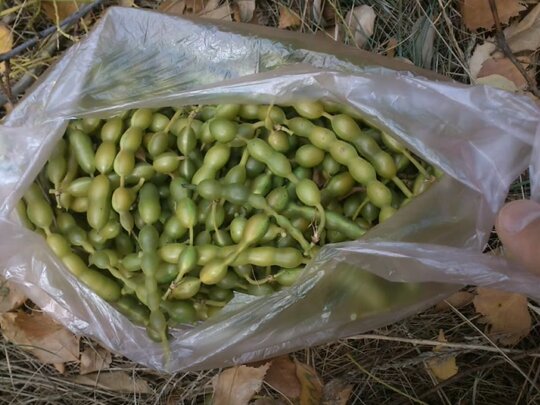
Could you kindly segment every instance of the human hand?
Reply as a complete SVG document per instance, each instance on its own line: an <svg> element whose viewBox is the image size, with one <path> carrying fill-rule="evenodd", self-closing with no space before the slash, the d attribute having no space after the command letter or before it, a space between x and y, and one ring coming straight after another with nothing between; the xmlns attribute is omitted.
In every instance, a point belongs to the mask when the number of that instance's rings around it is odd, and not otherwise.
<svg viewBox="0 0 540 405"><path fill-rule="evenodd" d="M496 223L496 229L499 236L507 253L508 257L523 265L529 271L540 274L540 204L530 200L517 200L506 204L499 212Z"/></svg>

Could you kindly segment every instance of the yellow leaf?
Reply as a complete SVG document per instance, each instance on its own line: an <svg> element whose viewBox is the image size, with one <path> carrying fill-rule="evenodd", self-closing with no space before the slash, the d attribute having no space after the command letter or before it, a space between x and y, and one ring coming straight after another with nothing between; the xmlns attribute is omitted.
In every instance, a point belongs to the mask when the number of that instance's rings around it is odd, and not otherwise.
<svg viewBox="0 0 540 405"><path fill-rule="evenodd" d="M233 5L235 9L234 16L234 20L238 22L248 22L252 21L254 14L256 3L255 5L255 0L236 0Z"/></svg>
<svg viewBox="0 0 540 405"><path fill-rule="evenodd" d="M271 363L267 363L259 367L250 367L243 365L230 368L223 371L218 375L213 378L212 382L214 391L213 394L213 403L221 405L247 405L252 397L259 391L262 385L263 379Z"/></svg>
<svg viewBox="0 0 540 405"><path fill-rule="evenodd" d="M469 61L469 69L472 80L476 80L481 69L483 64L487 59L491 58L491 56L496 49L496 45L493 41L488 39L487 41L482 44L478 44L475 48Z"/></svg>
<svg viewBox="0 0 540 405"><path fill-rule="evenodd" d="M13 43L13 37L11 29L6 25L0 22L0 53L4 53L8 52L12 49ZM3 61L0 65L0 73L5 72L5 64Z"/></svg>
<svg viewBox="0 0 540 405"><path fill-rule="evenodd" d="M91 373L97 371L101 371L108 368L112 360L112 356L110 352L103 348L99 347L96 348L90 347L84 350L81 354L80 363L80 368L79 373L82 375Z"/></svg>
<svg viewBox="0 0 540 405"><path fill-rule="evenodd" d="M488 288L477 288L477 295L473 301L476 311L484 316L481 320L482 323L488 324L486 332L490 338L499 343L505 345L514 345L530 333L532 322L527 303L526 297L520 294L510 293Z"/></svg>
<svg viewBox="0 0 540 405"><path fill-rule="evenodd" d="M183 0L168 0L162 3L161 3L157 10L173 15L181 16L183 15L186 8L186 2Z"/></svg>
<svg viewBox="0 0 540 405"><path fill-rule="evenodd" d="M478 74L478 78L486 77L492 75L499 75L506 78L513 83L519 89L523 89L527 87L527 81L520 71L516 66L509 58L504 58L498 59L488 58L483 64Z"/></svg>
<svg viewBox="0 0 540 405"><path fill-rule="evenodd" d="M305 364L295 361L296 367L296 374L301 384L300 405L317 405L321 404L323 391L323 385L316 371L311 367Z"/></svg>
<svg viewBox="0 0 540 405"><path fill-rule="evenodd" d="M53 321L50 317L43 313L35 312L27 313L20 312L16 313L7 313L0 316L0 326L5 339L22 347L21 348L28 351L38 358L41 362L50 364L67 362L72 361L78 361L79 355L79 338L74 335L62 326Z"/></svg>
<svg viewBox="0 0 540 405"><path fill-rule="evenodd" d="M283 29L290 28L294 28L300 25L301 21L299 17L288 8L280 4L279 9L279 17L278 28Z"/></svg>
<svg viewBox="0 0 540 405"><path fill-rule="evenodd" d="M489 86L512 92L519 90L514 83L508 79L500 75L496 74L493 74L488 76L480 78L475 81L476 84L480 84Z"/></svg>
<svg viewBox="0 0 540 405"><path fill-rule="evenodd" d="M119 3L120 6L124 7L128 7L128 8L136 6L135 5L135 1L133 0L120 0Z"/></svg>
<svg viewBox="0 0 540 405"><path fill-rule="evenodd" d="M48 1L41 1L41 10L52 23L60 22L78 10L80 5L89 2L80 0L76 1L57 1L52 0Z"/></svg>
<svg viewBox="0 0 540 405"><path fill-rule="evenodd" d="M450 310L451 306L455 308L460 308L469 304L473 301L474 294L466 291L460 291L453 294L449 297L435 306L435 310L440 312Z"/></svg>
<svg viewBox="0 0 540 405"><path fill-rule="evenodd" d="M148 394L152 392L151 388L145 380L134 376L123 371L119 371L103 372L84 375L79 375L71 379L76 383L117 392L121 392L131 394Z"/></svg>
<svg viewBox="0 0 540 405"><path fill-rule="evenodd" d="M374 26L376 15L372 7L365 5L361 5L352 9L347 13L346 20L347 25L349 28L355 43L358 47L362 47L372 35L374 31Z"/></svg>
<svg viewBox="0 0 540 405"><path fill-rule="evenodd" d="M489 0L461 0L461 14L465 25L469 30L473 31L481 28L490 29L495 26L495 22L491 10ZM507 24L510 18L517 15L526 8L522 5L520 0L495 0L495 3L500 22L503 24Z"/></svg>
<svg viewBox="0 0 540 405"><path fill-rule="evenodd" d="M25 295L17 289L15 285L11 282L4 279L5 278L0 277L0 314L11 311L17 308L23 304L27 299Z"/></svg>
<svg viewBox="0 0 540 405"><path fill-rule="evenodd" d="M301 387L300 382L296 374L296 364L286 355L272 359L270 363L270 367L266 373L264 381L270 386L290 399L295 399L300 397Z"/></svg>
<svg viewBox="0 0 540 405"><path fill-rule="evenodd" d="M526 50L536 51L540 46L540 4L538 4L520 21L513 24L505 29L504 32L509 48L515 53Z"/></svg>
<svg viewBox="0 0 540 405"><path fill-rule="evenodd" d="M443 357L439 357L430 359L425 362L428 368L435 376L439 381L443 381L448 379L457 374L458 369L455 356L447 356ZM447 341L442 330L440 330L439 335L437 340L440 342L447 342ZM436 352L442 352L445 348L442 346L436 346L433 351Z"/></svg>

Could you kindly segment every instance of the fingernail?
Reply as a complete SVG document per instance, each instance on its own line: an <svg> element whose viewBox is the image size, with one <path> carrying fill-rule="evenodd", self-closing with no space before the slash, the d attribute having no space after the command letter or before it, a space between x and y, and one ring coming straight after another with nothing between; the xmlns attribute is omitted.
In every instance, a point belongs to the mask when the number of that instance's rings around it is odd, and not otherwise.
<svg viewBox="0 0 540 405"><path fill-rule="evenodd" d="M506 204L501 210L498 217L498 228L503 230L510 234L516 234L520 232L533 222L540 219L540 204L530 200L519 200Z"/></svg>

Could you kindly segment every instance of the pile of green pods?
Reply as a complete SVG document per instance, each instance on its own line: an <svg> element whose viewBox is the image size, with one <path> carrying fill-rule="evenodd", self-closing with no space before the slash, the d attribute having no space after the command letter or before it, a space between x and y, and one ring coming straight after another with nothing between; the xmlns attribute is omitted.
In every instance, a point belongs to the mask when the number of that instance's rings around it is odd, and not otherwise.
<svg viewBox="0 0 540 405"><path fill-rule="evenodd" d="M390 218L397 210L426 189L442 173L411 153L391 136L366 124L348 107L326 102L306 101L289 106L225 104L130 110L106 119L86 118L71 121L39 177L26 192L18 205L18 212L25 225L43 235L50 247L73 275L136 324L144 325L153 340L166 344L168 327L207 319L226 305L237 292L255 295L267 295L293 284L322 245L358 239L372 227Z"/></svg>

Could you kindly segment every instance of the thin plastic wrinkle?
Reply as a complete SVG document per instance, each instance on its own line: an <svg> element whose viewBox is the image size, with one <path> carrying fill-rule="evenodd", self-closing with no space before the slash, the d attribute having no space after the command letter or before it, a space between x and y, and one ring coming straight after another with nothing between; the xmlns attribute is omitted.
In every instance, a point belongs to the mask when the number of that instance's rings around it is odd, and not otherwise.
<svg viewBox="0 0 540 405"><path fill-rule="evenodd" d="M518 291L539 299L534 287L538 280L506 260L481 254L512 180L530 165L536 171L531 174L533 192L538 198L539 126L540 109L529 98L485 87L430 80L417 75L370 64L378 56L365 56L365 60L314 38L297 40L287 32L185 19L142 10L111 8L86 39L74 45L38 82L0 126L0 272L18 283L35 303L74 332L96 338L109 349L151 367L169 371L222 367L261 359L387 325L428 307L467 283ZM248 297L238 293L225 309L207 321L171 330L171 360L164 364L162 348L148 338L143 328L135 326L72 276L47 247L43 239L11 219L14 205L41 170L70 118L86 116L108 116L126 108L174 106L228 102L289 104L304 98L325 98L354 106L365 120L396 136L419 155L448 173L389 220L369 231L360 241L325 246L295 285L266 297Z"/></svg>

